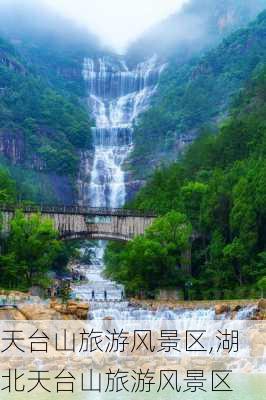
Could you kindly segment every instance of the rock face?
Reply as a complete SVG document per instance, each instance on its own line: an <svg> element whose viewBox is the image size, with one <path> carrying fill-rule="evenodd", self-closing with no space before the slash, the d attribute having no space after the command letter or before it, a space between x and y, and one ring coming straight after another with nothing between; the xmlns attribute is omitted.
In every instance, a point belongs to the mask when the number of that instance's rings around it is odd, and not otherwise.
<svg viewBox="0 0 266 400"><path fill-rule="evenodd" d="M45 162L35 153L29 156L26 151L26 144L22 133L17 131L15 132L5 129L0 131L0 154L9 161L11 165L18 166L28 170L33 170L39 173L46 177L53 192L58 201L63 204L74 204L76 195L70 178L66 176L56 174L51 172L43 172L45 168Z"/></svg>
<svg viewBox="0 0 266 400"><path fill-rule="evenodd" d="M24 162L25 158L25 143L22 137L23 136L18 133L14 133L10 131L5 130L0 132L0 153L11 162L11 164L15 165Z"/></svg>
<svg viewBox="0 0 266 400"><path fill-rule="evenodd" d="M145 185L145 181L143 180L135 180L129 175L130 174L126 175L125 188L126 186L126 201L128 202L133 200L137 192Z"/></svg>
<svg viewBox="0 0 266 400"><path fill-rule="evenodd" d="M25 68L19 63L14 59L8 55L5 51L1 50L0 51L0 64L18 73L25 75L26 73Z"/></svg>

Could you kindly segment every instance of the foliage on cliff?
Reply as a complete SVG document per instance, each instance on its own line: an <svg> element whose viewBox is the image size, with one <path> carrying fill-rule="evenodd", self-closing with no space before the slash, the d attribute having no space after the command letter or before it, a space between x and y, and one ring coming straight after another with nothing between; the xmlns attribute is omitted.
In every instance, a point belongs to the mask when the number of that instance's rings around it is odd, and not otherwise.
<svg viewBox="0 0 266 400"><path fill-rule="evenodd" d="M181 161L170 166L157 170L147 185L139 194L132 205L139 209L153 209L163 217L173 210L182 214L192 225L196 238L193 242L192 251L192 275L184 278L193 282L193 298L223 298L259 295L258 283L266 274L266 70L265 66L255 74L253 79L234 101L230 116L221 127L218 135L206 134L200 138L190 147ZM134 281L134 273L129 280L122 274L133 265L131 259L133 249L141 239L137 239L122 249L117 245L110 245L106 258L108 266L107 271L111 271L111 276L122 281L128 288L141 289L141 285ZM154 256L155 263L145 262L151 276L160 270L160 265ZM171 276L168 282L162 281L163 286L171 285ZM179 284L184 286L184 280L180 279ZM145 253L142 249L140 257ZM180 265L177 257L175 262ZM160 247L157 251L164 251Z"/></svg>
<svg viewBox="0 0 266 400"><path fill-rule="evenodd" d="M237 31L224 40L218 47L210 51L201 58L192 60L185 64L180 63L180 59L176 62L172 61L162 75L158 89L151 108L142 115L136 125L134 133L135 147L131 156L133 163L133 171L140 178L147 176L155 165L164 161L174 160L184 144L191 141L206 127L212 127L225 117L233 97L266 59L266 10L252 23L245 29Z"/></svg>
<svg viewBox="0 0 266 400"><path fill-rule="evenodd" d="M86 110L79 103L75 97L63 96L46 83L41 77L29 71L24 65L20 57L9 44L1 39L0 46L1 61L0 66L0 121L0 132L10 132L11 136L16 134L20 135L25 143L25 165L35 164L37 157L42 170L51 171L61 174L76 175L78 164L78 150L88 146L90 138L90 122Z"/></svg>
<svg viewBox="0 0 266 400"><path fill-rule="evenodd" d="M88 55L92 56L97 53L100 47L98 38L85 28L78 26L73 20L63 17L51 7L48 6L46 1L40 0L23 0L2 0L0 7L0 35L5 37L16 46L16 48L27 64L28 68L40 75L50 84L58 90L84 97L84 83L81 75L84 56Z"/></svg>

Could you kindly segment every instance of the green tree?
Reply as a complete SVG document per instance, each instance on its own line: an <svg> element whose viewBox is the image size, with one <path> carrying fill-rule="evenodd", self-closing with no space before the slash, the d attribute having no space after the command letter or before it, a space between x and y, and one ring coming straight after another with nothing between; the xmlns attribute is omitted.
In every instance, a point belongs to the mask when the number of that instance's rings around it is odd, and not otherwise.
<svg viewBox="0 0 266 400"><path fill-rule="evenodd" d="M114 254L112 250L116 247L110 246L106 256L107 267L106 268L106 274L110 277L124 284L129 292L135 293L143 290L147 293L154 293L155 290L162 288L175 288L183 285L185 278L185 274L181 269L184 263L184 252L188 249L192 228L186 217L180 213L173 211L167 214L163 217L159 218L148 228L143 236L139 236L125 246L118 254Z"/></svg>
<svg viewBox="0 0 266 400"><path fill-rule="evenodd" d="M202 212L203 200L205 195L207 191L207 185L203 183L199 182L190 182L181 188L181 195L185 212L193 226L196 231L200 233L202 226Z"/></svg>
<svg viewBox="0 0 266 400"><path fill-rule="evenodd" d="M43 219L40 215L36 214L29 217L24 215L21 211L17 211L14 218L11 223L11 228L10 235L7 241L5 254L0 258L5 280L11 280L13 284L18 283L18 280L14 278L19 276L19 284L29 286L33 284L38 284L40 279L42 279L52 266L53 262L59 253L61 248L60 242L58 240L58 234L53 227L52 221L48 219Z"/></svg>

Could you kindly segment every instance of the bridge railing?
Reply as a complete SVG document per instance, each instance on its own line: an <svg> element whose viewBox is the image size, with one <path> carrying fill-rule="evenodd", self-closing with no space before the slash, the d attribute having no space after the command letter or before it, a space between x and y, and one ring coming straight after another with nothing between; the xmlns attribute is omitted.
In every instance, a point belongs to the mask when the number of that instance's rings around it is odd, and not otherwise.
<svg viewBox="0 0 266 400"><path fill-rule="evenodd" d="M123 216L127 217L131 216L136 217L149 217L153 218L156 217L156 213L152 211L131 209L117 208L110 208L88 207L73 205L69 206L61 205L20 205L10 204L5 205L1 204L0 207L0 211L5 212L15 212L15 210L20 209L26 213L30 213L39 212L45 214L72 214L76 215L99 216Z"/></svg>

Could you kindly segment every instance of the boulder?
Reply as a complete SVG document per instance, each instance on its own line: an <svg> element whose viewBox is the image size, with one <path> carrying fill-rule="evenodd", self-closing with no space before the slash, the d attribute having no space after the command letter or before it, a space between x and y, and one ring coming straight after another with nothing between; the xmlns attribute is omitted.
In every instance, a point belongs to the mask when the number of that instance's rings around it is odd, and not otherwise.
<svg viewBox="0 0 266 400"><path fill-rule="evenodd" d="M215 306L215 314L218 315L219 315L230 312L231 310L229 305L225 304L218 304L216 305Z"/></svg>
<svg viewBox="0 0 266 400"><path fill-rule="evenodd" d="M50 308L55 308L56 305L58 305L58 303L56 299L54 298L53 297L50 301Z"/></svg>
<svg viewBox="0 0 266 400"><path fill-rule="evenodd" d="M79 303L76 301L72 300L68 300L67 303L67 307L70 306L77 306Z"/></svg>
<svg viewBox="0 0 266 400"><path fill-rule="evenodd" d="M60 319L60 314L57 313L55 309L53 309L49 308L44 305L24 304L19 307L19 311L24 315L27 320L51 320Z"/></svg>
<svg viewBox="0 0 266 400"><path fill-rule="evenodd" d="M78 306L76 305L68 305L66 310L68 314L74 315L75 313L76 315L77 309Z"/></svg>
<svg viewBox="0 0 266 400"><path fill-rule="evenodd" d="M258 308L260 312L266 311L266 299L262 299L259 301Z"/></svg>
<svg viewBox="0 0 266 400"><path fill-rule="evenodd" d="M82 320L86 320L88 315L89 309L89 305L85 303L81 303L79 304L78 304L76 312L76 316L77 318Z"/></svg>

